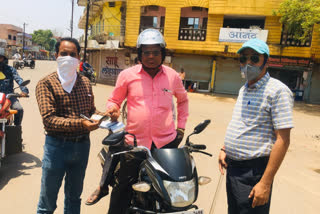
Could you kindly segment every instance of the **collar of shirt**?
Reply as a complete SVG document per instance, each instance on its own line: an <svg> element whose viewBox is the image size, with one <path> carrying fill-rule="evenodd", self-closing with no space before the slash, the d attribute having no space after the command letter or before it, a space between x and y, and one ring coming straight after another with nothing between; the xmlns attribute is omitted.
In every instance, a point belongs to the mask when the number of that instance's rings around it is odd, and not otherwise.
<svg viewBox="0 0 320 214"><path fill-rule="evenodd" d="M245 84L245 88L248 90L257 89L261 88L264 84L266 84L270 78L270 76L268 72L266 72L266 74L258 81L251 86L249 88L248 83L247 81Z"/></svg>
<svg viewBox="0 0 320 214"><path fill-rule="evenodd" d="M164 74L165 70L163 68L162 64L159 69L159 70L156 75L161 74L163 72ZM139 72L144 72L149 73L143 69L142 65L141 64L141 68Z"/></svg>

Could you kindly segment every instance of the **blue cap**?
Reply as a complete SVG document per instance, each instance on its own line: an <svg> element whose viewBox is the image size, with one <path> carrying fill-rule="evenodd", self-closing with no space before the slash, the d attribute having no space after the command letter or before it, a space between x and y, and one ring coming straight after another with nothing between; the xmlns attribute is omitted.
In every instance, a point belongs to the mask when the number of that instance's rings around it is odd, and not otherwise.
<svg viewBox="0 0 320 214"><path fill-rule="evenodd" d="M238 54L242 52L244 49L249 48L253 49L254 50L260 54L267 54L265 55L269 56L269 49L267 44L263 41L259 39L251 39L249 40L243 44L241 48L237 51Z"/></svg>

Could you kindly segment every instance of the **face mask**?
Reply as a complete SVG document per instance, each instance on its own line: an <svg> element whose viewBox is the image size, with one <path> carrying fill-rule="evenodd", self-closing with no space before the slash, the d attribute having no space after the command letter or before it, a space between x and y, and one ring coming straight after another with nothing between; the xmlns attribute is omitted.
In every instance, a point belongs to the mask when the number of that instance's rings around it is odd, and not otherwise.
<svg viewBox="0 0 320 214"><path fill-rule="evenodd" d="M244 78L248 81L246 82L249 82L253 80L257 79L262 72L262 69L260 67L247 64L243 67L240 66L241 75L245 77Z"/></svg>
<svg viewBox="0 0 320 214"><path fill-rule="evenodd" d="M65 56L61 57L61 56L57 58L58 68L57 70L59 79L63 88L63 89L69 93L71 92L74 85L76 81L77 75L77 68L79 64L79 60L73 57L69 56Z"/></svg>

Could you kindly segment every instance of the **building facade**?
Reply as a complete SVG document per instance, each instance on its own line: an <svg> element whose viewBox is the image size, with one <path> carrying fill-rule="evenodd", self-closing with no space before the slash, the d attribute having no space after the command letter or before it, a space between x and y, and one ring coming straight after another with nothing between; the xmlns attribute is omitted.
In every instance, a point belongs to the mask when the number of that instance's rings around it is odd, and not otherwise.
<svg viewBox="0 0 320 214"><path fill-rule="evenodd" d="M22 28L9 24L0 24L0 39L5 39L7 42L7 52L9 57L11 57L17 50L17 46L18 34L22 32L23 32Z"/></svg>
<svg viewBox="0 0 320 214"><path fill-rule="evenodd" d="M147 28L154 28L159 30L164 36L167 43L168 55L165 62L178 71L183 68L186 73L185 86L187 90L194 91L232 94L236 94L245 81L241 79L237 51L243 43L251 38L260 38L268 43L270 50L270 55L268 71L270 75L284 82L296 95L296 100L303 100L315 103L320 103L320 96L318 88L320 76L319 66L320 60L320 44L319 25L314 26L314 32L307 41L303 43L294 40L292 35L287 35L282 31L283 27L280 23L280 16L273 16L273 10L279 9L281 1L249 0L244 1L240 0L178 0L174 1L158 0L128 0L122 3L121 23L125 23L124 48L129 51L125 53L130 59L134 58L136 41L140 32ZM90 24L99 22L96 17L104 17L104 10L98 7L96 16L91 18Z"/></svg>

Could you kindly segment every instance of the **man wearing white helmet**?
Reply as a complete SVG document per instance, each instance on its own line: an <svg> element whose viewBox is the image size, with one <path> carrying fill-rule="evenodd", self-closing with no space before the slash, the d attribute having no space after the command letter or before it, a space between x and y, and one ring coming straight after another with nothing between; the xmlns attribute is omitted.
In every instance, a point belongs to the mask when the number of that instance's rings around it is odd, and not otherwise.
<svg viewBox="0 0 320 214"><path fill-rule="evenodd" d="M120 107L124 99L127 98L127 109L128 113L126 131L135 135L137 139L137 144L145 146L150 149L159 148L176 148L182 140L188 115L188 100L186 91L177 72L172 68L162 65L166 55L166 44L162 35L158 30L152 29L148 29L140 33L137 42L138 59L141 63L125 70L119 74L115 88L107 103L107 113L115 120L120 116ZM121 157L121 167L119 171L119 184L113 187L110 202L109 214L118 214L125 213L129 205L132 193L131 185L136 181L138 174L138 169L140 162L130 156ZM87 201L87 205L94 204L102 197L108 193L102 180L99 187ZM173 117L174 112L172 106L172 101L174 95L177 99L177 128L175 124ZM126 143L133 145L133 138L127 134Z"/></svg>
<svg viewBox="0 0 320 214"><path fill-rule="evenodd" d="M4 73L5 79L0 80L0 92L1 92L6 94L13 93L14 81L19 85L23 82L23 80L19 75L16 70L16 69L11 66L8 65L8 59L6 55L5 50L4 48L0 48L0 72ZM18 111L14 119L14 124L17 126L21 125L22 120L23 116L23 109L19 101L16 97L13 97L9 98L11 102L11 108ZM29 93L28 88L24 86L20 86L22 93L20 94L22 97L26 97Z"/></svg>

